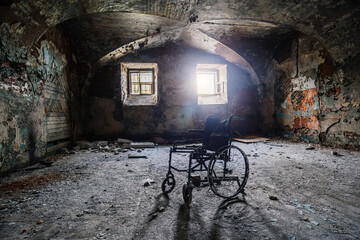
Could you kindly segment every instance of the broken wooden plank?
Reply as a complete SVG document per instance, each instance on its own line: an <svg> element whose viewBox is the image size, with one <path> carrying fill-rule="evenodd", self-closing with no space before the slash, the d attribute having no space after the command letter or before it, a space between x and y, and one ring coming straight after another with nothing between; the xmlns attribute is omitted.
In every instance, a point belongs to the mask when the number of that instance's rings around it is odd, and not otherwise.
<svg viewBox="0 0 360 240"><path fill-rule="evenodd" d="M234 142L235 141L246 143L251 143L262 142L271 140L269 138L254 136L248 136L244 138L233 138Z"/></svg>
<svg viewBox="0 0 360 240"><path fill-rule="evenodd" d="M143 158L147 159L147 156L141 155L130 155L129 153L128 158L132 159L137 158Z"/></svg>
<svg viewBox="0 0 360 240"><path fill-rule="evenodd" d="M155 147L154 143L150 142L133 142L129 145L133 148L153 148Z"/></svg>

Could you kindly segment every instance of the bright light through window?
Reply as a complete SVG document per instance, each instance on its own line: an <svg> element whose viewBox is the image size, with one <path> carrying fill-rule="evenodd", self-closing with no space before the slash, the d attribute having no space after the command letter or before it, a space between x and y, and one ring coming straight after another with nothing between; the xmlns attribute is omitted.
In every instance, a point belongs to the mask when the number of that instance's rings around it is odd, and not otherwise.
<svg viewBox="0 0 360 240"><path fill-rule="evenodd" d="M226 64L197 64L196 73L196 81L198 100L198 105L217 104L227 104L227 75Z"/></svg>
<svg viewBox="0 0 360 240"><path fill-rule="evenodd" d="M214 94L215 92L215 85L216 77L215 73L197 73L197 90L198 94Z"/></svg>

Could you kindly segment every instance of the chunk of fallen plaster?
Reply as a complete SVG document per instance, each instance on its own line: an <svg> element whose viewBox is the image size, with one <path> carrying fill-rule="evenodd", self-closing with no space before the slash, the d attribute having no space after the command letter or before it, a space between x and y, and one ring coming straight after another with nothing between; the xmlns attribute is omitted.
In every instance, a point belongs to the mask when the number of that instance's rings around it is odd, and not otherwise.
<svg viewBox="0 0 360 240"><path fill-rule="evenodd" d="M143 185L146 187L151 185L151 184L155 183L155 181L151 179L147 178L149 179L145 179L143 182Z"/></svg>
<svg viewBox="0 0 360 240"><path fill-rule="evenodd" d="M305 209L310 212L314 214L316 213L312 208L314 207L311 205L305 205Z"/></svg>
<svg viewBox="0 0 360 240"><path fill-rule="evenodd" d="M311 221L312 224L316 226L320 225L319 224L319 222L313 221Z"/></svg>

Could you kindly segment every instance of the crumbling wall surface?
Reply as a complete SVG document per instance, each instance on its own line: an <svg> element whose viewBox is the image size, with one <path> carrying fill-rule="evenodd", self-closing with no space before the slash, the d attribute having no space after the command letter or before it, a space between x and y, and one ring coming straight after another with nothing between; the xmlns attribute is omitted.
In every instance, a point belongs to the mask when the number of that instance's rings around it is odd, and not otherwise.
<svg viewBox="0 0 360 240"><path fill-rule="evenodd" d="M23 97L18 95L12 94L5 90L0 90L0 133L0 154L1 158L0 165L0 172L4 172L9 170L16 166L23 165L29 162L33 162L38 158L42 156L46 153L46 125L44 120L45 116L44 113L43 100L38 97Z"/></svg>
<svg viewBox="0 0 360 240"><path fill-rule="evenodd" d="M192 128L203 128L206 117L211 114L215 114L222 118L228 117L230 113L235 113L248 116L248 120L242 123L241 131L254 131L257 127L257 96L249 75L237 66L226 61L222 58L182 44L168 43L167 46L145 50L140 53L130 54L122 58L114 65L104 67L94 74L90 88L89 115L86 122L86 135L90 137L111 136L128 136L133 137L158 135L167 137L180 135ZM120 62L150 62L158 64L158 72L159 100L157 105L151 106L124 106L121 102L120 75ZM210 105L197 105L197 98L195 77L197 64L227 64L228 98L228 104Z"/></svg>
<svg viewBox="0 0 360 240"><path fill-rule="evenodd" d="M360 54L354 57L347 58L343 64L334 65L329 55L325 52L321 53L325 60L323 63L319 65L319 91L321 107L321 112L319 116L319 120L321 124L321 132L319 137L321 141L340 144L346 146L360 146L360 71L359 67L360 61Z"/></svg>
<svg viewBox="0 0 360 240"><path fill-rule="evenodd" d="M19 47L20 42L18 37L22 30L21 24L11 24L3 23L0 27L1 40L0 47L0 110L1 114L0 127L0 172L6 172L20 165L26 164L33 161L45 155L47 144L47 133L46 114L48 110L52 108L54 95L47 95L45 90L48 82L61 82L66 81L66 68L67 62L65 56L54 43L61 42L58 30L51 31L32 47L26 46Z"/></svg>
<svg viewBox="0 0 360 240"><path fill-rule="evenodd" d="M343 145L360 146L359 138L360 130L359 115L360 88L358 71L354 64L359 58L352 58L344 65L336 64L323 46L316 40L307 36L299 35L290 35L285 37L274 53L275 65L275 115L277 130L285 136L297 138L313 142L323 142Z"/></svg>

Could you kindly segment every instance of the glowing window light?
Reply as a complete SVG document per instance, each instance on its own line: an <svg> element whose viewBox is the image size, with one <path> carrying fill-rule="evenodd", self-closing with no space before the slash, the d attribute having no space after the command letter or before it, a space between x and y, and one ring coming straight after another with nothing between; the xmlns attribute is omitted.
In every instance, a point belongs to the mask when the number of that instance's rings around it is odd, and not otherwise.
<svg viewBox="0 0 360 240"><path fill-rule="evenodd" d="M215 84L217 80L216 73L214 72L201 72L197 73L197 91L199 95L209 95L216 94Z"/></svg>

